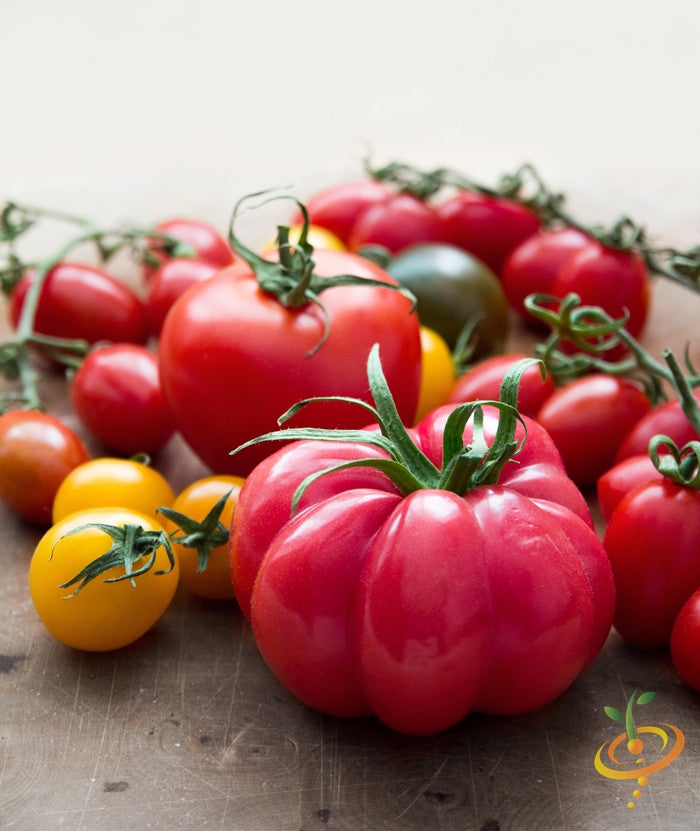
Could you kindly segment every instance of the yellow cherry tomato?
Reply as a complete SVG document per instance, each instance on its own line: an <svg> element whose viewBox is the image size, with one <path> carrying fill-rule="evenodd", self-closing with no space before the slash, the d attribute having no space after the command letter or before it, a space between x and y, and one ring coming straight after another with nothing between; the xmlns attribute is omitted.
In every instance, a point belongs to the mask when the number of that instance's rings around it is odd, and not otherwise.
<svg viewBox="0 0 700 831"><path fill-rule="evenodd" d="M52 513L54 523L79 510L113 506L139 511L155 518L158 507L171 505L175 497L173 490L163 475L148 465L133 459L101 457L90 460L75 468L64 478L55 495Z"/></svg>
<svg viewBox="0 0 700 831"><path fill-rule="evenodd" d="M318 225L309 225L307 232L307 241L311 244L314 249L327 249L341 251L346 250L346 247L340 239L330 231ZM289 243L297 243L303 226L302 224L289 225ZM277 246L277 239L269 241L263 249L263 254L276 250Z"/></svg>
<svg viewBox="0 0 700 831"><path fill-rule="evenodd" d="M31 560L29 570L29 585L31 597L38 615L50 633L61 642L75 649L91 651L109 651L131 644L148 631L166 611L178 586L179 568L163 526L153 518L136 511L120 508L100 508L75 512L52 526L39 541ZM136 540L126 548L134 553L128 573L123 559L110 555L104 562L97 559L115 550L115 538L96 524L106 524L118 539L121 535L127 541L140 532L145 548ZM91 569L95 576L85 583L85 568Z"/></svg>
<svg viewBox="0 0 700 831"><path fill-rule="evenodd" d="M420 329L421 351L421 381L415 423L419 421L429 412L445 403L456 379L455 367L451 351L444 338L431 328L422 325Z"/></svg>
<svg viewBox="0 0 700 831"><path fill-rule="evenodd" d="M217 475L198 480L183 490L175 499L163 523L171 539L180 567L180 583L200 597L218 600L227 600L235 598L229 563L228 533L234 508L244 479L236 476ZM221 511L213 523L207 520L215 506L226 497ZM171 519L171 511L177 512L195 523L180 523ZM185 546L180 540L190 538Z"/></svg>

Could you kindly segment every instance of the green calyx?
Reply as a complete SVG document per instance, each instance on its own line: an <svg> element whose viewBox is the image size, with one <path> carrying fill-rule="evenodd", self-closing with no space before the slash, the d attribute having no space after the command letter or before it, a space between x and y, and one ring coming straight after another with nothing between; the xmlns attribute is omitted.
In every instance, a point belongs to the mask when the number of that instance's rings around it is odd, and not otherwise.
<svg viewBox="0 0 700 831"><path fill-rule="evenodd" d="M60 588L76 587L68 597L73 597L90 582L111 569L123 567L123 574L110 578L106 578L104 582L111 583L128 580L135 586L135 578L151 570L154 565L158 549L162 546L165 550L168 558L169 568L156 571L155 574L167 574L175 565L175 560L171 545L167 535L164 531L146 531L140 525L128 524L116 526L103 523L87 523L70 530L59 539L54 548L64 539L87 529L94 528L101 530L113 540L110 549L88 564L70 580L60 585ZM144 562L136 566L143 558Z"/></svg>
<svg viewBox="0 0 700 831"><path fill-rule="evenodd" d="M302 408L319 401L341 401L363 407L376 421L380 431L304 428L285 428L267 433L236 448L233 454L248 446L265 441L284 440L314 440L352 442L379 447L387 453L387 459L358 459L315 472L302 481L294 494L292 509L296 511L301 497L308 486L319 477L334 471L358 467L371 467L382 471L404 495L423 489L443 489L462 495L479 486L496 483L504 466L519 452L523 442L516 439L517 422L524 423L516 408L519 380L525 370L541 361L527 358L517 363L503 380L499 401L473 402L457 405L448 416L443 435L443 462L439 469L415 444L401 420L384 376L379 355L379 346L375 343L368 357L368 379L374 407L359 399L338 396L310 398L297 403L277 420L282 425ZM483 426L483 404L492 405L500 411L496 434L491 445L486 442ZM473 437L470 444L464 445L463 435L466 424L473 417Z"/></svg>
<svg viewBox="0 0 700 831"><path fill-rule="evenodd" d="M299 240L293 244L289 239L289 226L278 225L277 242L279 261L267 260L244 245L234 232L233 227L246 201L266 196L268 191L261 191L244 197L236 203L232 215L229 230L229 241L234 251L245 260L253 271L261 289L272 295L286 308L299 309L311 304L315 305L321 312L324 324L323 333L319 341L309 352L309 357L319 350L329 335L331 323L327 310L320 298L321 293L334 287L358 285L378 287L399 292L411 300L414 308L416 300L412 293L400 286L351 274L342 274L324 278L314 273L313 246L308 242L309 219L306 207L295 198L277 194L264 199L254 207L260 207L277 199L292 198L301 211L303 219Z"/></svg>
<svg viewBox="0 0 700 831"><path fill-rule="evenodd" d="M186 515L171 508L165 507L158 508L158 512L177 525L179 529L170 534L170 540L179 545L196 550L198 559L197 572L200 573L207 568L211 553L214 549L226 544L229 538L229 531L220 520L221 514L232 491L228 491L215 504L203 520L198 521Z"/></svg>

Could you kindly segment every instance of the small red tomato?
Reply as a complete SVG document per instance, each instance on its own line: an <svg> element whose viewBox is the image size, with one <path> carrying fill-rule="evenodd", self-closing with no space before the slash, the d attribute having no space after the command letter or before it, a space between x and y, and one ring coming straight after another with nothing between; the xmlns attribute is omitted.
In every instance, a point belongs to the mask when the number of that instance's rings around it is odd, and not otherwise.
<svg viewBox="0 0 700 831"><path fill-rule="evenodd" d="M187 288L212 276L220 267L207 261L182 258L174 258L163 263L159 268L154 271L149 283L145 303L146 316L149 333L157 337L160 333L165 317L173 304Z"/></svg>
<svg viewBox="0 0 700 831"><path fill-rule="evenodd" d="M684 604L676 619L671 633L670 644L671 656L674 666L682 679L694 689L700 692L700 586Z"/></svg>
<svg viewBox="0 0 700 831"><path fill-rule="evenodd" d="M502 283L507 300L523 321L534 328L544 328L544 324L540 322L524 308L524 300L532 293L550 294L557 277L565 262L592 242L591 238L577 229L568 228L544 230L529 237L515 248L505 260L502 270Z"/></svg>
<svg viewBox="0 0 700 831"><path fill-rule="evenodd" d="M524 359L527 355L515 353L494 356L474 365L455 382L446 403L458 403L479 400L499 400L501 382L507 372L520 360ZM518 393L518 410L521 414L533 417L543 404L556 389L550 374L543 379L540 370L537 366L531 366L521 375Z"/></svg>
<svg viewBox="0 0 700 831"><path fill-rule="evenodd" d="M664 435L672 439L677 446L681 447L690 441L700 438L684 413L678 399L674 399L656 407L636 423L625 437L616 454L616 461L621 461L630 456L647 453L651 438L657 435ZM700 390L695 390L694 395L700 407Z"/></svg>
<svg viewBox="0 0 700 831"><path fill-rule="evenodd" d="M0 498L21 517L33 523L50 525L52 516L52 506L55 494L66 475L76 467L89 459L88 450L76 433L56 417L43 412L28 410L8 412L0 416Z"/></svg>
<svg viewBox="0 0 700 831"><path fill-rule="evenodd" d="M535 418L550 434L561 455L568 474L581 487L593 486L601 475L613 465L616 452L623 438L635 423L651 409L651 403L641 388L630 380L602 374L594 374L579 378L556 390L544 403Z"/></svg>
<svg viewBox="0 0 700 831"><path fill-rule="evenodd" d="M129 287L98 268L80 263L62 262L50 270L45 279L34 320L34 332L54 337L82 339L91 344L101 341L144 343L148 337L143 302ZM9 308L11 323L17 327L27 294L36 276L33 270L24 274L12 291Z"/></svg>
<svg viewBox="0 0 700 831"><path fill-rule="evenodd" d="M397 253L415 243L440 241L442 237L441 223L433 206L429 203L407 193L397 193L389 196L383 201L370 206L362 213L354 224L348 243L348 248L352 251L357 251L367 246L373 245L382 246L392 253Z"/></svg>
<svg viewBox="0 0 700 831"><path fill-rule="evenodd" d="M649 455L645 454L631 456L616 464L600 476L596 486L598 502L603 518L608 521L617 506L625 495L637 486L653 480L660 481L664 478L654 465Z"/></svg>
<svg viewBox="0 0 700 831"><path fill-rule="evenodd" d="M137 345L120 343L95 349L88 355L75 374L70 389L71 399L75 412L90 432L110 450L126 455L134 455L142 452L151 455L156 453L168 442L175 430L173 418L161 388L157 356L146 348Z"/></svg>
<svg viewBox="0 0 700 831"><path fill-rule="evenodd" d="M640 335L646 322L650 300L650 284L648 272L640 254L633 250L623 251L610 248L594 241L566 261L560 270L551 288L551 293L560 299L571 293L578 294L582 304L602 307L613 319L629 315L625 328L634 338Z"/></svg>
<svg viewBox="0 0 700 831"><path fill-rule="evenodd" d="M324 189L311 196L305 204L310 225L322 227L330 231L347 246L355 223L362 214L372 206L386 200L392 193L390 186L377 180L368 179L337 184ZM301 213L296 213L293 220L296 224L302 221Z"/></svg>
<svg viewBox="0 0 700 831"><path fill-rule="evenodd" d="M476 192L464 190L447 199L436 208L442 231L443 239L469 252L481 260L500 276L505 258L521 243L540 229L540 220L527 208L514 200L486 195Z"/></svg>
<svg viewBox="0 0 700 831"><path fill-rule="evenodd" d="M212 225L204 221L188 218L172 218L158 223L155 227L156 231L192 248L195 253L195 259L204 261L220 267L227 266L235 260L235 255L229 243L219 231ZM162 263L169 258L156 241L149 249L149 253ZM144 276L147 282L151 279L155 270L153 266L145 264L144 269Z"/></svg>

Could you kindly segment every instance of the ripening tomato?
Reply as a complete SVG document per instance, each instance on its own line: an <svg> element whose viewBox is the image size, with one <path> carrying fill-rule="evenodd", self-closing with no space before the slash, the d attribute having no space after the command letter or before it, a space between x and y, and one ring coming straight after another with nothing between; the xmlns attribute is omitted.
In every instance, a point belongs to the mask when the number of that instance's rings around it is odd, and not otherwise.
<svg viewBox="0 0 700 831"><path fill-rule="evenodd" d="M507 372L518 362L528 356L518 353L510 353L501 355L495 355L477 363L457 379L447 399L447 403L457 403L481 400L498 400L501 384ZM534 417L544 403L554 392L555 386L550 374L546 374L543 379L539 366L532 366L523 373L520 379L517 408L521 414Z"/></svg>
<svg viewBox="0 0 700 831"><path fill-rule="evenodd" d="M287 307L272 293L261 288L249 264L236 264L188 290L175 304L166 319L159 342L161 381L179 431L193 450L213 472L245 476L272 449L258 444L232 456L231 452L241 444L277 427L277 418L301 399L314 396L347 395L368 399L366 360L372 345L380 342L387 377L404 423L413 421L419 393L421 352L418 320L409 298L396 289L396 283L383 269L352 253L318 249L312 253L319 282L336 275L357 275L360 285L340 285L321 291L319 299L328 313L327 322L317 304L308 301L297 307ZM294 419L294 424L364 426L366 415L342 403L312 404ZM361 285L365 279L377 280L383 285Z"/></svg>
<svg viewBox="0 0 700 831"><path fill-rule="evenodd" d="M531 294L552 294L552 288L565 262L576 253L592 243L591 237L574 228L567 227L552 229L544 229L530 236L513 249L503 263L502 272L502 282L505 295L509 303L523 321L534 328L546 328L524 306L525 299Z"/></svg>
<svg viewBox="0 0 700 831"><path fill-rule="evenodd" d="M22 411L11 411L0 415L0 498L21 517L33 523L49 525L51 521L54 497L65 477L75 468L89 459L89 453L83 442L75 432L53 415L32 410Z"/></svg>
<svg viewBox="0 0 700 831"><path fill-rule="evenodd" d="M467 251L482 261L499 277L506 258L516 246L538 231L541 223L535 214L519 202L503 197L497 197L466 190L462 190L440 203L436 208L441 228L441 239Z"/></svg>
<svg viewBox="0 0 700 831"><path fill-rule="evenodd" d="M183 243L194 251L194 258L220 267L228 266L236 259L230 244L219 231L216 227L205 221L189 218L174 218L160 221L153 230ZM149 248L149 254L161 263L165 262L169 257L163 249L163 244L156 241ZM155 266L144 263L144 276L147 282L153 277Z"/></svg>
<svg viewBox="0 0 700 831"><path fill-rule="evenodd" d="M421 420L428 412L445 403L455 380L455 367L452 354L446 342L438 333L426 326L420 326L421 348L421 380L419 397L415 421Z"/></svg>
<svg viewBox="0 0 700 831"><path fill-rule="evenodd" d="M684 604L675 620L670 639L670 647L671 657L675 668L683 680L700 693L700 585Z"/></svg>
<svg viewBox="0 0 700 831"><path fill-rule="evenodd" d="M336 184L318 191L307 200L305 205L311 225L320 226L330 231L347 247L349 242L352 230L357 219L371 206L385 201L393 192L389 185L373 179L367 179ZM293 219L295 223L301 222L298 212Z"/></svg>
<svg viewBox="0 0 700 831"><path fill-rule="evenodd" d="M55 638L72 648L89 651L109 651L131 644L147 632L163 615L172 600L178 584L179 567L176 560L170 560L165 545L167 538L161 525L152 518L133 510L115 507L87 510L74 513L55 524L43 535L34 552L29 569L29 585L32 601L42 622ZM104 524L123 532L128 528L149 533L154 537L153 563L146 571L130 579L123 563L113 565L79 588L81 582L71 583L88 566L110 550L115 540L97 524ZM131 573L136 572L147 565L150 554L145 553L131 561Z"/></svg>
<svg viewBox="0 0 700 831"><path fill-rule="evenodd" d="M105 507L119 507L135 511L156 518L158 508L171 505L176 495L163 475L148 465L135 459L126 459L107 457L97 457L74 468L63 480L55 495L52 512L53 523L57 523L71 514L81 510Z"/></svg>
<svg viewBox="0 0 700 831"><path fill-rule="evenodd" d="M87 356L74 375L70 387L71 402L76 413L89 432L111 451L129 456L141 453L153 455L163 448L175 432L173 418L161 388L157 355L145 347L133 344L118 343L96 348Z"/></svg>
<svg viewBox="0 0 700 831"><path fill-rule="evenodd" d="M160 333L164 319L174 302L189 287L210 277L219 270L220 266L201 260L182 258L174 258L166 260L159 268L154 270L149 281L145 301L145 311L148 329L150 334L157 337Z"/></svg>
<svg viewBox="0 0 700 831"><path fill-rule="evenodd" d="M241 477L220 475L202 478L192 483L177 495L165 516L163 524L171 539L180 567L180 583L198 596L214 600L227 600L235 598L229 561L229 530L237 498L244 481ZM224 497L225 501L213 522L211 512ZM174 511L190 520L178 522L173 518Z"/></svg>
<svg viewBox="0 0 700 831"><path fill-rule="evenodd" d="M591 374L577 379L555 390L537 412L536 419L549 433L562 456L567 473L581 487L594 486L599 477L612 466L620 443L635 423L651 410L651 402L640 387L628 379L601 374Z"/></svg>
<svg viewBox="0 0 700 831"><path fill-rule="evenodd" d="M43 285L34 321L34 332L59 338L82 339L91 344L101 341L145 343L148 337L144 304L131 288L95 266L63 261L50 270ZM23 275L12 291L9 307L10 321L15 328L18 324L28 291L37 274L34 270Z"/></svg>
<svg viewBox="0 0 700 831"><path fill-rule="evenodd" d="M407 193L398 192L389 196L383 201L368 207L358 218L354 224L348 242L348 248L353 252L369 246L380 246L392 253L398 253L413 244L440 241L444 238L440 220L432 204Z"/></svg>
<svg viewBox="0 0 700 831"><path fill-rule="evenodd" d="M306 230L306 241L315 249L347 250L345 245L338 236L323 226L310 224ZM303 227L303 223L295 223L288 227L288 243L293 244L298 243ZM270 252L275 250L278 244L278 237L269 241L263 248L263 252Z"/></svg>

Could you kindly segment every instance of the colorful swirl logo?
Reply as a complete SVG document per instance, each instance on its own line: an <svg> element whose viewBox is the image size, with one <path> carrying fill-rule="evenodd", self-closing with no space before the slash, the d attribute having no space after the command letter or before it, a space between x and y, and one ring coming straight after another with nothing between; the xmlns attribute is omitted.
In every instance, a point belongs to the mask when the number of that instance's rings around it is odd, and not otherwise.
<svg viewBox="0 0 700 831"><path fill-rule="evenodd" d="M665 723L653 725L636 726L634 719L634 707L647 704L654 699L656 693L648 692L639 694L636 689L628 701L624 714L612 707L604 707L606 715L614 721L625 722L625 731L612 740L601 745L595 756L594 765L599 774L612 780L636 780L637 787L632 791L632 799L627 802L628 809L634 808L638 799L642 796L642 788L648 786L649 776L668 766L679 756L685 746L685 738L683 732L673 725Z"/></svg>

